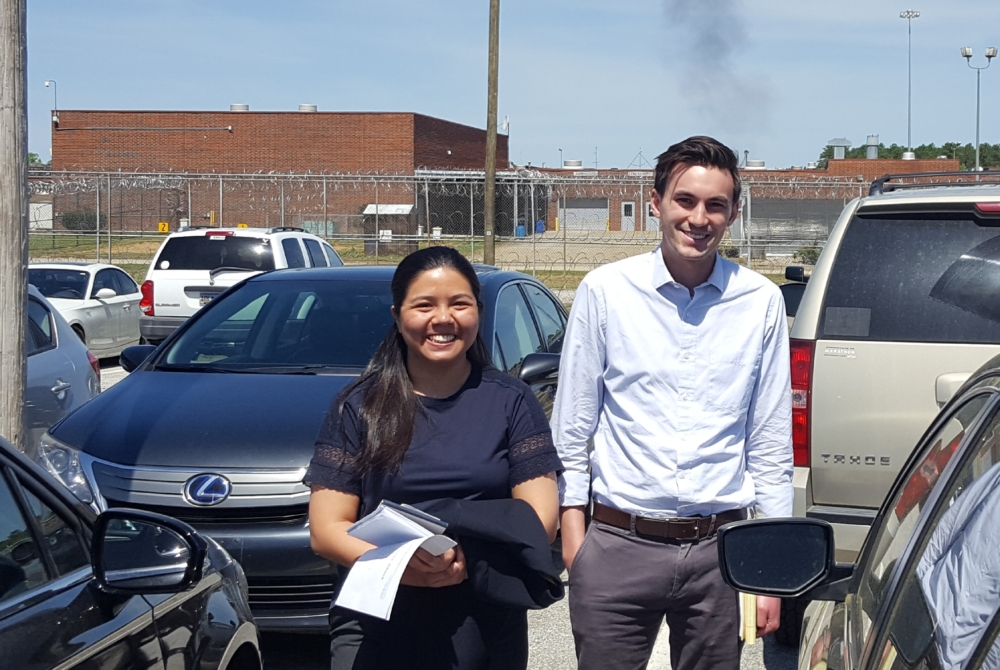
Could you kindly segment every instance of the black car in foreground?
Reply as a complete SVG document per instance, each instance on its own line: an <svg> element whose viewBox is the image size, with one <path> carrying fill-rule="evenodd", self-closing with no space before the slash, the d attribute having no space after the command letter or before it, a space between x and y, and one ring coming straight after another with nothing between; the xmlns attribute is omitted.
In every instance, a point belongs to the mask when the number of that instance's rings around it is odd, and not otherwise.
<svg viewBox="0 0 1000 670"><path fill-rule="evenodd" d="M241 563L248 578L251 609L261 630L325 632L334 576L330 564L310 549L307 507L310 491L301 483L324 416L336 394L359 374L391 326L391 281L393 266L280 270L248 278L208 304L158 347L132 347L123 354L123 365L135 368L126 378L52 428L39 445L35 457L94 509L125 506L159 512L184 520L217 541ZM476 268L483 287L481 331L499 368L520 376L532 385L545 406L551 407L566 315L565 309L540 282L527 275L481 266Z"/></svg>
<svg viewBox="0 0 1000 670"><path fill-rule="evenodd" d="M1000 355L975 372L928 428L900 473L878 513L855 564L835 564L832 526L818 519L765 519L734 523L719 530L720 560L727 583L739 590L758 594L812 599L803 624L799 667L847 670L957 669L974 670L1000 668L1000 405Z"/></svg>
<svg viewBox="0 0 1000 670"><path fill-rule="evenodd" d="M205 539L187 524L145 511L113 509L98 515L70 495L62 485L0 437L0 666L5 668L46 669L140 670L166 667L189 670L261 670L257 629L250 614L243 571L215 542Z"/></svg>

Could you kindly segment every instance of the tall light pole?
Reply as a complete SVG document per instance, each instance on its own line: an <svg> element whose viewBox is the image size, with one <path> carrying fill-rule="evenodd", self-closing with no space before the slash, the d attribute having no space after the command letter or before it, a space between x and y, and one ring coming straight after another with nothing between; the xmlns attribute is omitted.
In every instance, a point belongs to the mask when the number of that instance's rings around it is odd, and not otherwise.
<svg viewBox="0 0 1000 670"><path fill-rule="evenodd" d="M987 47L985 53L988 63L984 66L971 66L971 59L973 52L972 47L963 47L961 50L961 55L966 58L968 66L976 71L977 75L976 119L975 167L976 172L980 171L980 77L981 71L988 68L991 63L992 58L997 57L997 47Z"/></svg>
<svg viewBox="0 0 1000 670"><path fill-rule="evenodd" d="M560 158L559 167L562 168L564 164L563 161L563 151L560 147L558 150L560 154Z"/></svg>
<svg viewBox="0 0 1000 670"><path fill-rule="evenodd" d="M900 13L900 18L907 20L908 24L908 94L907 117L907 149L912 152L911 128L912 87L911 48L911 40L912 32L911 27L912 19L919 18L920 14L918 11L908 9Z"/></svg>
<svg viewBox="0 0 1000 670"><path fill-rule="evenodd" d="M45 87L52 87L53 89L54 102L53 105L53 120L57 119L58 112L57 95L57 84L56 80L46 80L44 83Z"/></svg>

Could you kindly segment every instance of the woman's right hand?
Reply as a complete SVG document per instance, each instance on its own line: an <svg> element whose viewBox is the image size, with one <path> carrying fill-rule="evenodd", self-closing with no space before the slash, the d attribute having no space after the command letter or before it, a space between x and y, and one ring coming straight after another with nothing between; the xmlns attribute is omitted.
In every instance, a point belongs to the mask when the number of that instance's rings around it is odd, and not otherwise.
<svg viewBox="0 0 1000 670"><path fill-rule="evenodd" d="M433 555L419 547L410 560L402 576L401 583L410 586L437 588L459 584L467 578L466 562L460 544L438 556Z"/></svg>

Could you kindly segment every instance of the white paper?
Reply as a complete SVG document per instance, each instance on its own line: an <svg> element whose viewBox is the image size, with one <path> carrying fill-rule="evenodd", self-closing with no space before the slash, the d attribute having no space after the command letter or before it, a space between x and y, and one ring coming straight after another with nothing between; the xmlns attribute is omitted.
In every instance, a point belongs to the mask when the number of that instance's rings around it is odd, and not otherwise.
<svg viewBox="0 0 1000 670"><path fill-rule="evenodd" d="M384 501L373 513L355 522L347 531L349 535L370 543L378 547L406 542L413 539L430 537L442 533L447 526L440 519L405 505L398 505ZM424 548L437 556L455 543L453 543L439 553L426 546Z"/></svg>
<svg viewBox="0 0 1000 670"><path fill-rule="evenodd" d="M434 555L440 555L456 544L452 539L442 535L414 539L400 544L387 545L371 549L359 558L349 572L343 583L335 605L356 611L385 620L389 619L402 576L410 560L417 549L422 547Z"/></svg>

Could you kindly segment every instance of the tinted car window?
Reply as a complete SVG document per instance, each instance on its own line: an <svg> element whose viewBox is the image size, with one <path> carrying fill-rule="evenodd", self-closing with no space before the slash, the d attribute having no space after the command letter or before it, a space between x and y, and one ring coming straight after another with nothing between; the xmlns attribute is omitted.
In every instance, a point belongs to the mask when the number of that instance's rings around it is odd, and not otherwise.
<svg viewBox="0 0 1000 670"><path fill-rule="evenodd" d="M994 268L1000 260L1000 228L982 225L972 218L951 214L942 214L934 217L915 219L880 218L859 215L851 223L840 246L829 280L820 322L820 337L829 339L961 343L993 343L1000 342L1000 275Z"/></svg>
<svg viewBox="0 0 1000 670"><path fill-rule="evenodd" d="M221 267L232 267L255 271L265 271L274 269L273 255L269 240L260 238L229 235L207 235L203 236L175 237L168 240L162 250L156 264L156 269L189 270L210 270Z"/></svg>
<svg viewBox="0 0 1000 670"><path fill-rule="evenodd" d="M899 488L888 502L885 516L868 532L875 537L873 552L864 566L855 604L855 615L860 624L858 631L861 639L855 648L860 649L871 628L872 623L887 594L887 589L898 560L913 534L918 519L932 489L966 434L991 396L982 394L969 400L950 416L929 439L904 485Z"/></svg>
<svg viewBox="0 0 1000 670"><path fill-rule="evenodd" d="M298 268L305 267L305 260L299 243L296 238L284 238L281 242L286 259L287 267L292 268Z"/></svg>
<svg viewBox="0 0 1000 670"><path fill-rule="evenodd" d="M116 294L120 294L120 287L114 276L114 271L110 269L103 269L96 273L90 297L92 298L96 297L97 292L105 288L114 290Z"/></svg>
<svg viewBox="0 0 1000 670"><path fill-rule="evenodd" d="M0 603L28 590L44 584L49 578L42 557L41 551L15 498L8 482L0 471Z"/></svg>
<svg viewBox="0 0 1000 670"><path fill-rule="evenodd" d="M138 293L139 289L135 281L128 275L122 271L112 270L113 275L119 288L118 293L120 295L126 295Z"/></svg>
<svg viewBox="0 0 1000 670"><path fill-rule="evenodd" d="M801 283L784 284L779 287L783 297L785 305L786 316L793 317L795 316L805 290L807 284Z"/></svg>
<svg viewBox="0 0 1000 670"><path fill-rule="evenodd" d="M90 276L87 272L72 270L49 269L39 268L28 268L28 282L34 285L46 298L76 299L81 300L85 297Z"/></svg>
<svg viewBox="0 0 1000 670"><path fill-rule="evenodd" d="M388 331L392 321L390 285L388 281L345 282L268 282L250 283L215 303L211 309L198 316L188 329L167 349L157 368L168 369L172 366L261 371L303 366L364 367Z"/></svg>
<svg viewBox="0 0 1000 670"><path fill-rule="evenodd" d="M497 299L495 322L495 332L502 360L496 360L498 367L516 375L522 361L528 354L543 351L541 341L527 304L517 285L510 285L502 289Z"/></svg>
<svg viewBox="0 0 1000 670"><path fill-rule="evenodd" d="M305 245L312 265L314 267L327 267L328 263L318 242L311 239L302 239Z"/></svg>
<svg viewBox="0 0 1000 670"><path fill-rule="evenodd" d="M32 516L56 568L58 576L69 573L89 564L89 560L83 545L71 526L67 524L65 520L29 491L25 490L25 495Z"/></svg>
<svg viewBox="0 0 1000 670"><path fill-rule="evenodd" d="M522 286L534 310L537 322L549 352L560 353L564 335L566 322L562 312L550 296L537 286L529 283L523 283Z"/></svg>
<svg viewBox="0 0 1000 670"><path fill-rule="evenodd" d="M916 658L931 657L942 667L964 668L987 630L1000 605L1000 554L997 550L1000 534L997 519L1000 514L1000 415L995 413L973 448L965 451L965 462L952 480L921 543L921 547L902 582L902 596L895 602L889 625L890 632L885 644L885 654L894 655L912 664Z"/></svg>
<svg viewBox="0 0 1000 670"><path fill-rule="evenodd" d="M323 250L327 257L329 261L330 267L341 267L344 265L343 262L339 256L334 250L333 248L326 244L322 244Z"/></svg>
<svg viewBox="0 0 1000 670"><path fill-rule="evenodd" d="M35 350L40 350L49 348L55 345L54 341L53 324L52 317L47 308L36 300L28 298L28 307L29 333Z"/></svg>

